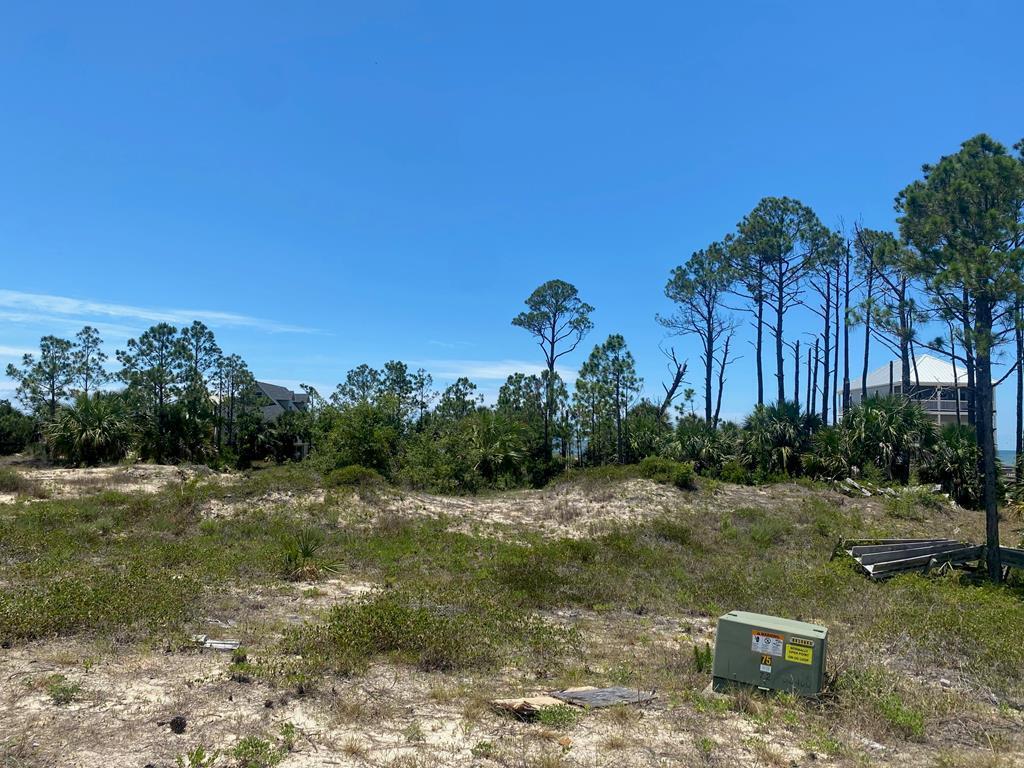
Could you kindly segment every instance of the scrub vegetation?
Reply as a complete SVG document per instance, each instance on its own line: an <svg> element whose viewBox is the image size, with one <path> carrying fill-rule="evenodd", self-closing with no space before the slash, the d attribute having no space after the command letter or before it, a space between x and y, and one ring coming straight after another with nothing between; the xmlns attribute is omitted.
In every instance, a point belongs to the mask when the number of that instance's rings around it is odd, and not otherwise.
<svg viewBox="0 0 1024 768"><path fill-rule="evenodd" d="M759 488L696 479L697 490L678 489L671 464L648 469L558 482L547 489L460 500L447 516L423 511L424 497L376 481L364 497L359 486L333 485L300 464L175 482L152 494L87 488L84 496L54 499L23 499L0 507L4 579L0 591L0 639L8 650L4 666L29 682L6 686L5 751L22 750L38 708L61 706L63 727L82 727L81 704L103 696L95 675L131 681L133 667L158 658L167 684L194 687L171 711L165 698L147 699L133 721L146 735L144 745L124 729L119 750L151 749L154 765L171 764L201 748L214 765L303 764L314 748L353 766L366 759L396 766L394 744L423 763L459 765L475 756L484 765L597 765L614 754L642 766L653 749L685 762L711 755L750 766L775 757L842 765L863 763L936 765L963 755L1010 764L1023 754L1024 653L1011 627L1024 625L1024 586L1017 576L1000 586L967 572L869 582L847 560L830 558L840 536L902 536L962 533L980 525L975 514L922 493L906 495L899 513L881 499L852 499L817 485L775 484L767 497ZM737 607L827 624L832 636L827 691L819 701L746 693L722 700L706 694L715 616ZM489 710L486 699L583 684L618 684L659 691L655 704L640 711L547 713L535 723L517 723ZM582 500L580 515L542 533L515 518L521 503L537 501L555 510L570 493ZM194 744L143 724L179 714L196 721ZM245 645L233 654L198 653L191 635L236 636ZM289 750L263 714L281 709L280 716L303 716ZM230 693L238 705L235 725L215 725L202 714ZM643 514L585 524L588 516L625 499ZM91 765L83 753L64 759L37 747L38 764ZM442 745L432 734L449 722L466 734ZM385 674L391 693L365 699L365 686L379 686ZM331 736L337 717L349 723L345 745ZM30 661L51 659L35 673Z"/></svg>

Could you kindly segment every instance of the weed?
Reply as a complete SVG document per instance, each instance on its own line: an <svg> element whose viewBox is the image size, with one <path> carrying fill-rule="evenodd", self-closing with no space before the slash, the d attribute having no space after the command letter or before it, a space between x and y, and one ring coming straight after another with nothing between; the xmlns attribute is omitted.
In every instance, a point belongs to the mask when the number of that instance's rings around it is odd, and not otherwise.
<svg viewBox="0 0 1024 768"><path fill-rule="evenodd" d="M716 745L715 741L709 737L703 736L695 741L696 748L699 754L704 761L709 761L711 758L715 749Z"/></svg>
<svg viewBox="0 0 1024 768"><path fill-rule="evenodd" d="M888 693L876 700L875 705L877 710L892 728L902 735L919 741L924 736L924 714L913 706L906 703L895 693Z"/></svg>
<svg viewBox="0 0 1024 768"><path fill-rule="evenodd" d="M77 700L81 691L81 685L68 681L64 675L57 674L48 678L46 685L46 691L53 703L59 706L67 705Z"/></svg>
<svg viewBox="0 0 1024 768"><path fill-rule="evenodd" d="M425 734L421 725L418 721L414 721L403 729L402 733L406 742L415 744L424 742L426 738Z"/></svg>
<svg viewBox="0 0 1024 768"><path fill-rule="evenodd" d="M693 646L693 666L697 673L702 674L706 674L710 672L713 664L713 653L710 644L706 643L702 646L696 645Z"/></svg>
<svg viewBox="0 0 1024 768"><path fill-rule="evenodd" d="M943 510L943 498L923 487L901 488L895 496L886 498L885 507L888 514L897 519L921 522L926 519L926 513L933 513Z"/></svg>
<svg viewBox="0 0 1024 768"><path fill-rule="evenodd" d="M232 755L237 762L237 768L272 768L282 761L284 756L280 750L268 740L257 736L247 736L240 740L232 751Z"/></svg>
<svg viewBox="0 0 1024 768"><path fill-rule="evenodd" d="M295 747L297 739L297 730L294 724L290 721L286 721L281 724L280 733L282 744L283 751L289 752L293 751Z"/></svg>
<svg viewBox="0 0 1024 768"><path fill-rule="evenodd" d="M314 672L334 671L345 675L359 671L375 656L388 656L411 663L424 670L443 670L491 667L509 651L518 649L531 652L535 659L555 663L558 657L573 651L577 641L575 633L555 628L516 609L513 604L479 590L456 587L438 591L396 590L376 593L359 601L335 606L323 624L299 629L286 640L285 650L308 659Z"/></svg>
<svg viewBox="0 0 1024 768"><path fill-rule="evenodd" d="M578 709L565 705L542 708L537 714L537 721L546 727L561 730L565 730L574 726L582 718L582 712Z"/></svg>
<svg viewBox="0 0 1024 768"><path fill-rule="evenodd" d="M819 727L813 729L811 735L802 742L801 746L805 751L821 754L830 757L836 757L845 754L847 751L845 744L827 731Z"/></svg>
<svg viewBox="0 0 1024 768"><path fill-rule="evenodd" d="M31 479L24 476L19 472L9 467L0 467L0 492L17 494L21 496L29 496L37 498L46 498L50 495L40 484Z"/></svg>
<svg viewBox="0 0 1024 768"><path fill-rule="evenodd" d="M496 748L493 742L485 740L476 743L471 749L472 756L480 759L493 757L496 752Z"/></svg>
<svg viewBox="0 0 1024 768"><path fill-rule="evenodd" d="M349 465L332 471L327 475L324 482L325 486L330 488L361 487L379 485L384 484L384 479L376 470L358 465Z"/></svg>
<svg viewBox="0 0 1024 768"><path fill-rule="evenodd" d="M350 757L358 759L362 759L366 757L368 753L367 747L358 739L354 737L349 737L341 746L342 752Z"/></svg>
<svg viewBox="0 0 1024 768"><path fill-rule="evenodd" d="M285 577L294 580L314 580L320 578L323 574L335 571L335 567L322 561L318 554L324 543L324 534L316 528L305 528L286 538L283 548L284 565L283 569Z"/></svg>
<svg viewBox="0 0 1024 768"><path fill-rule="evenodd" d="M202 746L196 746L195 748L176 758L176 764L177 768L213 768L217 761L220 753L217 751L208 751Z"/></svg>

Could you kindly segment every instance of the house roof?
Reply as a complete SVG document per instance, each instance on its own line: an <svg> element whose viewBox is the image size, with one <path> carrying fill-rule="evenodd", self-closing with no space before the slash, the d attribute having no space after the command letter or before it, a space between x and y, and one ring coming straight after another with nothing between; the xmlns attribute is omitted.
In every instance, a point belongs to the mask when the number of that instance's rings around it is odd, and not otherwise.
<svg viewBox="0 0 1024 768"><path fill-rule="evenodd" d="M299 403L304 403L308 401L308 396L304 393L296 393L282 386L260 381L256 381L257 385L268 398L275 401L287 401Z"/></svg>
<svg viewBox="0 0 1024 768"><path fill-rule="evenodd" d="M957 366L955 378L953 366L949 361L939 359L930 355L918 355L916 359L916 376L914 369L914 360L911 361L911 381L916 384L918 380L922 386L935 386L939 385L952 386L956 377L960 385L966 385L967 381L966 371L962 366ZM888 386L890 379L890 364L886 363L869 374L867 380L868 388ZM901 363L897 360L892 362L893 379L895 384L899 384L901 377Z"/></svg>

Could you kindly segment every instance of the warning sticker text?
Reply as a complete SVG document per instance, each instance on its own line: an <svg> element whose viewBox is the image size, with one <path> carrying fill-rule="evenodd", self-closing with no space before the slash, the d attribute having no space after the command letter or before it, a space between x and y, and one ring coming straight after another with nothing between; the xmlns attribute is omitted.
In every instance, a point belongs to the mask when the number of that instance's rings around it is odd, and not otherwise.
<svg viewBox="0 0 1024 768"><path fill-rule="evenodd" d="M754 630L752 633L752 641L751 650L756 653L782 657L783 653L784 639L783 635L768 632L761 630Z"/></svg>
<svg viewBox="0 0 1024 768"><path fill-rule="evenodd" d="M787 644L785 650L785 657L786 661L809 665L813 663L813 649L811 648L789 644Z"/></svg>

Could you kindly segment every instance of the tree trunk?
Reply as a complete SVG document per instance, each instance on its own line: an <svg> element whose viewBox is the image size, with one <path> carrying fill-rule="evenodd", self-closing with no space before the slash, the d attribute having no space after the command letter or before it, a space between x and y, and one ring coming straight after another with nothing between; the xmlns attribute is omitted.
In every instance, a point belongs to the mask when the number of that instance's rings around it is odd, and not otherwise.
<svg viewBox="0 0 1024 768"><path fill-rule="evenodd" d="M553 388L554 364L554 360L549 360L548 365L548 376L545 388L544 419L543 420L544 444L544 459L547 464L551 455L550 432L550 426L551 404Z"/></svg>
<svg viewBox="0 0 1024 768"><path fill-rule="evenodd" d="M867 382L869 370L870 340L871 342L871 323L873 284L873 271L869 268L867 280L867 284L865 322L865 337L861 383L862 384L861 395L862 403L867 397Z"/></svg>
<svg viewBox="0 0 1024 768"><path fill-rule="evenodd" d="M834 310L834 335L833 358L832 401L832 425L836 424L838 415L839 395L838 377L839 365L839 353L840 325L839 310L840 276L838 268L835 275L836 280L834 294L835 298L833 306Z"/></svg>
<svg viewBox="0 0 1024 768"><path fill-rule="evenodd" d="M819 348L820 338L816 336L815 341L812 392L812 396L816 401L818 390L818 372L820 360L819 357Z"/></svg>
<svg viewBox="0 0 1024 768"><path fill-rule="evenodd" d="M775 308L775 326L774 330L775 338L777 393L777 399L780 405L785 401L784 370L783 333L784 299L784 277L780 267L777 277L776 286L777 293L776 297L777 301Z"/></svg>
<svg viewBox="0 0 1024 768"><path fill-rule="evenodd" d="M956 422L958 427L962 426L960 395L959 376L956 365L956 356L955 339L951 322L949 327L950 333L950 349L951 363L953 371L953 377L956 414Z"/></svg>
<svg viewBox="0 0 1024 768"><path fill-rule="evenodd" d="M1015 334L1017 363L1015 445L1015 479L1018 484L1024 483L1024 306L1018 305L1015 319L1016 323Z"/></svg>
<svg viewBox="0 0 1024 768"><path fill-rule="evenodd" d="M986 518L986 554L988 577L996 583L1001 579L1001 556L999 548L999 524L997 496L995 452L993 422L993 390L990 353L985 343L978 345L976 362L977 384L976 434L982 457L983 499ZM981 338L992 335L992 309L987 299L979 297L976 301L976 327Z"/></svg>
<svg viewBox="0 0 1024 768"><path fill-rule="evenodd" d="M807 415L812 414L814 407L812 399L811 380L811 351L810 346L808 346L807 353L807 363L805 408Z"/></svg>
<svg viewBox="0 0 1024 768"><path fill-rule="evenodd" d="M709 311L706 329L706 336L704 340L705 354L705 421L707 425L711 425L713 420L712 407L713 399L713 391L712 386L714 359L714 335L713 318Z"/></svg>
<svg viewBox="0 0 1024 768"><path fill-rule="evenodd" d="M843 336L844 364L843 394L842 403L844 414L851 408L851 402L850 362L849 343L849 322L850 300L850 259L849 250L847 250L845 260L844 293Z"/></svg>
<svg viewBox="0 0 1024 768"><path fill-rule="evenodd" d="M720 368L718 379L718 389L713 424L716 429L719 422L724 387L725 375L725 371L728 360L730 343L732 338L731 332L727 332L724 342Z"/></svg>
<svg viewBox="0 0 1024 768"><path fill-rule="evenodd" d="M824 326L822 338L824 343L823 348L824 371L821 407L821 422L827 426L829 417L830 368L832 303L831 290L831 276L826 274L826 290L825 303L823 308Z"/></svg>
<svg viewBox="0 0 1024 768"><path fill-rule="evenodd" d="M617 460L619 464L623 464L622 421L622 403L620 385L619 381L616 381L615 394L615 408L616 430L616 448Z"/></svg>
<svg viewBox="0 0 1024 768"><path fill-rule="evenodd" d="M976 396L977 385L976 376L976 362L974 352L974 346L970 336L969 320L964 326L964 354L967 379L967 413L968 425L975 426L977 409Z"/></svg>
<svg viewBox="0 0 1024 768"><path fill-rule="evenodd" d="M909 397L911 390L910 369L910 333L909 310L906 294L906 279L901 284L899 295L899 315L900 319L899 330L899 341L901 368L901 390L904 397Z"/></svg>
<svg viewBox="0 0 1024 768"><path fill-rule="evenodd" d="M794 351L794 395L793 397L796 410L799 414L800 406L800 342L799 339L795 342Z"/></svg>
<svg viewBox="0 0 1024 768"><path fill-rule="evenodd" d="M758 300L757 305L756 338L756 362L757 384L757 405L763 404L764 400L763 361L763 318L764 304L763 300Z"/></svg>

